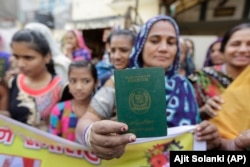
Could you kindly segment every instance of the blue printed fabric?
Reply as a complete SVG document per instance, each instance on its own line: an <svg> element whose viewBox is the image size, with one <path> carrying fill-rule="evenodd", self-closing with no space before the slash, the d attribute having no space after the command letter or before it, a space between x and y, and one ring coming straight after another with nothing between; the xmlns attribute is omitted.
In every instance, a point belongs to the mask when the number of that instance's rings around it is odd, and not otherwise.
<svg viewBox="0 0 250 167"><path fill-rule="evenodd" d="M165 74L166 102L167 106L166 111L168 127L172 127L186 125L193 125L199 123L200 119L198 110L198 106L195 97L193 88L190 82L186 78L179 75L178 71L180 64L180 56L179 33L179 29L175 21L170 17L164 15L160 15L153 18L148 21L141 29L138 35L130 57L130 68L142 68L142 51L144 47L148 34L152 26L157 22L161 20L165 20L171 23L174 27L176 32L177 38L177 47L178 47L176 56L173 63L166 72Z"/></svg>

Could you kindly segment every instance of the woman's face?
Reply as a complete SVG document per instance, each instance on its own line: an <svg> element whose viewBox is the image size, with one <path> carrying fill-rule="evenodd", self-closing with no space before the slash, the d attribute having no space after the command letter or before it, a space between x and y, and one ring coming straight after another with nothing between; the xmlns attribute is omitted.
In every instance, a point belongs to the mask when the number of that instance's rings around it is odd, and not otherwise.
<svg viewBox="0 0 250 167"><path fill-rule="evenodd" d="M111 38L110 47L110 59L112 64L114 65L115 69L122 69L127 68L129 61L129 57L133 46L131 37L127 35L116 35Z"/></svg>
<svg viewBox="0 0 250 167"><path fill-rule="evenodd" d="M216 42L218 43L215 43L212 47L210 51L210 56L213 64L215 65L219 65L224 63L224 56L222 52L220 52L221 42Z"/></svg>
<svg viewBox="0 0 250 167"><path fill-rule="evenodd" d="M227 43L225 47L224 56L225 54L226 62L229 64L235 67L244 67L250 64L250 28L247 29L245 29L239 30L233 33L231 37Z"/></svg>
<svg viewBox="0 0 250 167"><path fill-rule="evenodd" d="M175 58L177 51L177 39L176 32L172 24L167 21L158 21L152 26L145 43L142 54L143 63L143 67L163 67L166 71L172 64Z"/></svg>
<svg viewBox="0 0 250 167"><path fill-rule="evenodd" d="M42 54L38 52L31 48L31 44L26 42L13 42L11 45L12 49L12 53L15 58L15 64L18 68L20 71L20 72L29 77L36 77L40 75L45 71L47 71L46 63L47 65L50 61L50 55L43 56Z"/></svg>
<svg viewBox="0 0 250 167"><path fill-rule="evenodd" d="M72 48L77 48L78 47L77 43L77 39L73 32L70 31L66 33L65 38L65 42L67 45L71 45Z"/></svg>

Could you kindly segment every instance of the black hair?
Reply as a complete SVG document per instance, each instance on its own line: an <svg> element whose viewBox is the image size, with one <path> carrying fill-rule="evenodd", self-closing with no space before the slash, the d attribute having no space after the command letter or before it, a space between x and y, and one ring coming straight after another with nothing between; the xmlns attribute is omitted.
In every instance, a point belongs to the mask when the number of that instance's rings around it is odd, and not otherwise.
<svg viewBox="0 0 250 167"><path fill-rule="evenodd" d="M84 60L77 60L79 61L74 61L70 63L69 67L68 74L69 75L72 69L72 68L76 67L74 68L89 68L91 72L92 76L94 79L94 80L96 84L98 80L97 75L97 71L95 67L91 62Z"/></svg>
<svg viewBox="0 0 250 167"><path fill-rule="evenodd" d="M223 54L224 53L226 44L227 44L233 34L238 31L244 29L250 29L250 23L244 23L240 24L232 28L228 31L227 31L223 37L221 44L221 46L220 50Z"/></svg>
<svg viewBox="0 0 250 167"><path fill-rule="evenodd" d="M130 30L124 29L119 29L115 30L110 34L109 39L109 44L111 41L112 37L121 35L130 36L132 41L130 42L132 42L132 46L133 46L137 35L136 33Z"/></svg>
<svg viewBox="0 0 250 167"><path fill-rule="evenodd" d="M32 49L39 53L44 57L48 55L49 53L52 57L51 52L51 51L48 43L46 39L40 32L34 30L26 29L22 29L24 30L20 30L14 34L13 38L12 36L11 44L11 46L13 42L26 42L30 44L31 49ZM54 68L54 64L51 56L50 62L47 64L46 65L48 71L53 75L57 74L56 73Z"/></svg>

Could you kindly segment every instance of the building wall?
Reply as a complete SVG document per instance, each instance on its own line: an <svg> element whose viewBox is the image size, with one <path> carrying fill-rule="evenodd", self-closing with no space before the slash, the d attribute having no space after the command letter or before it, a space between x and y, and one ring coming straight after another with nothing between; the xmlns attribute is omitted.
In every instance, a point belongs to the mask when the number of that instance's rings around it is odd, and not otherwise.
<svg viewBox="0 0 250 167"><path fill-rule="evenodd" d="M183 12L176 16L176 20L178 21L181 31L181 34L186 35L213 35L222 36L227 30L236 25L241 23L248 22L250 21L242 18L245 6L244 5L246 4L247 0L231 0L225 1L225 3L219 8L231 8L229 7L235 8L235 9L234 13L222 16L223 15L215 15L215 11L216 7L218 10L219 6L219 5L222 1L209 0L208 2L207 0L207 6L205 11L201 11L201 5L198 5L190 9ZM200 15L201 17L201 12L204 12L204 20L201 20Z"/></svg>
<svg viewBox="0 0 250 167"><path fill-rule="evenodd" d="M149 2L139 6L139 13L143 21L145 22L150 18L155 16L159 14L159 5L157 1L155 0L151 0L153 1L149 1Z"/></svg>
<svg viewBox="0 0 250 167"><path fill-rule="evenodd" d="M114 14L113 10L108 6L106 5L105 0L72 0L72 20L74 21L83 20L94 19L102 17L106 17L113 16Z"/></svg>
<svg viewBox="0 0 250 167"><path fill-rule="evenodd" d="M156 0L138 0L138 13L141 18L143 22L145 22L150 18L158 14L159 12L159 2ZM127 8L128 7L130 6L135 7L136 5L135 0L130 1L126 2L125 0L118 3L112 5L110 5L114 11L115 13L124 14Z"/></svg>
<svg viewBox="0 0 250 167"><path fill-rule="evenodd" d="M135 7L136 3L136 0L120 0L116 2L114 2L110 0L90 0L92 1L86 0L72 0L72 20L74 21L87 20L103 18L107 17L116 16L118 15L123 16L126 12L129 6L134 7ZM158 14L159 10L159 4L157 0L138 0L138 12L143 22L144 22L150 18Z"/></svg>
<svg viewBox="0 0 250 167"><path fill-rule="evenodd" d="M244 5L246 0L229 0L223 5L223 9L225 7L235 7L235 11L233 15L225 16L215 16L214 13L215 9L218 8L220 1L211 0L207 2L207 7L205 12L205 16L206 16L204 21L223 21L240 20L242 16L244 9ZM181 22L199 22L201 10L201 5L198 5L177 15L176 19Z"/></svg>

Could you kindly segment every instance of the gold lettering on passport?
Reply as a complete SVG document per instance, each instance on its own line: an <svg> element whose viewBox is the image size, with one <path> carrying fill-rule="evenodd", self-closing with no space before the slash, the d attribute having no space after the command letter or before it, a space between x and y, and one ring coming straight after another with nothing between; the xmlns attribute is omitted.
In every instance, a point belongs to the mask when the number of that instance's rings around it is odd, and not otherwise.
<svg viewBox="0 0 250 167"><path fill-rule="evenodd" d="M143 121L139 120L134 120L130 122L130 125L135 126L148 125L150 125L154 123L154 120L144 119Z"/></svg>
<svg viewBox="0 0 250 167"><path fill-rule="evenodd" d="M144 119L143 121L137 120L136 120L129 122L129 125L132 126L136 127L135 129L131 131L132 133L136 131L140 131L149 132L156 130L155 129L154 127L150 127L156 122L154 120ZM148 128L145 128L146 127Z"/></svg>
<svg viewBox="0 0 250 167"><path fill-rule="evenodd" d="M142 75L138 76L130 76L126 77L127 81L130 82L147 82L149 79L150 75Z"/></svg>

